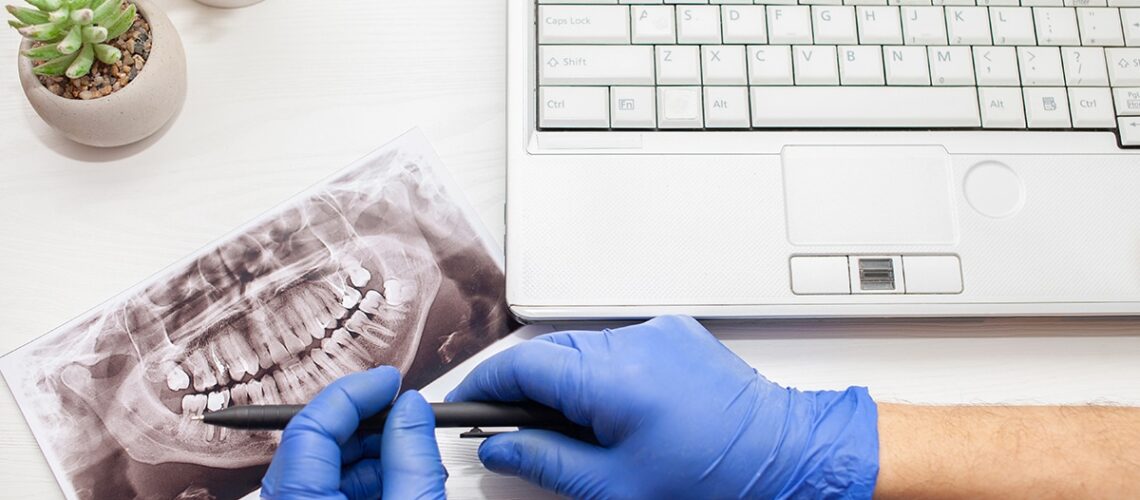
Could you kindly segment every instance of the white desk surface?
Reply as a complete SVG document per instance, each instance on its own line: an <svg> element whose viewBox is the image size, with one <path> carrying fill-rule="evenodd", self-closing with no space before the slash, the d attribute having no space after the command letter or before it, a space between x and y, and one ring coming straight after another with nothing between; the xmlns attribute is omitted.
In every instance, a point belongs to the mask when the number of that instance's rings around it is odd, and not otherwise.
<svg viewBox="0 0 1140 500"><path fill-rule="evenodd" d="M415 125L424 130L494 234L502 234L504 187L505 2L494 0L432 0L337 3L272 0L241 10L214 10L188 0L154 0L173 19L185 42L189 69L189 92L184 108L167 129L140 144L114 150L91 149L67 142L43 125L24 99L15 72L17 34L0 28L0 352L8 352L157 271ZM1140 320L966 320L960 321L781 321L710 325L734 350L776 382L812 389L867 385L879 399L928 403L1110 403L1140 405ZM0 393L0 478L4 498L56 498L61 494L7 390ZM451 475L448 489L453 498L530 498L538 492L522 482L484 472L474 458L475 443L449 438L441 443ZM453 372L429 389L428 396L440 397L462 374ZM519 339L511 337L490 351Z"/></svg>

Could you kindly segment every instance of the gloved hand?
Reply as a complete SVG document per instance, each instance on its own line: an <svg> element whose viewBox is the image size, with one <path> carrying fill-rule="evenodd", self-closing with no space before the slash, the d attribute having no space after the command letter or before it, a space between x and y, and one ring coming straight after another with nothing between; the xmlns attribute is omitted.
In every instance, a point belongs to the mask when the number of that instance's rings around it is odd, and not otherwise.
<svg viewBox="0 0 1140 500"><path fill-rule="evenodd" d="M521 476L543 487L576 498L871 498L878 470L877 407L863 387L838 391L803 392L771 383L727 349L696 321L686 317L661 317L643 324L600 332L566 332L543 336L499 353L478 366L448 397L448 401L513 401L529 399L562 411L571 421L593 428L600 447L545 430L522 430L490 437L479 448L479 458L493 471Z"/></svg>
<svg viewBox="0 0 1140 500"><path fill-rule="evenodd" d="M382 434L364 434L356 432L361 419L374 415L390 404L400 386L400 372L391 367L382 367L349 375L335 381L323 390L292 419L283 433L280 445L262 482L262 499L357 499L382 497L392 499L445 499L444 483L447 477L435 439L434 414L422 396L414 391L408 391L397 399L389 415Z"/></svg>

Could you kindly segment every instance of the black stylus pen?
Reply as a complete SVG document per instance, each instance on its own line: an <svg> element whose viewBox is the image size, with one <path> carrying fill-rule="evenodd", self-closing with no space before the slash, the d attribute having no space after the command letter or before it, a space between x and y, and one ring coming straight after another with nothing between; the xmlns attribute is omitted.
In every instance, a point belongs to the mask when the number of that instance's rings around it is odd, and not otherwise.
<svg viewBox="0 0 1140 500"><path fill-rule="evenodd" d="M553 409L533 403L456 402L452 403L431 403L438 428L476 428L474 433L464 433L469 437L485 437L489 434L476 429L480 427L521 427L540 428L565 432L576 435L587 429L575 424ZM283 430L291 419L302 409L304 405L246 405L232 407L191 417L207 424L243 430ZM383 428L389 409L385 409L378 414L361 422L360 430L380 432Z"/></svg>

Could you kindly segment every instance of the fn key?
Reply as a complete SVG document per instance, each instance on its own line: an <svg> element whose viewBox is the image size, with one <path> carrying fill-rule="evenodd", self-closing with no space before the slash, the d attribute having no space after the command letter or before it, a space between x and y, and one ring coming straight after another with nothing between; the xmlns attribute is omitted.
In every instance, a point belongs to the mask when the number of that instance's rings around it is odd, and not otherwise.
<svg viewBox="0 0 1140 500"><path fill-rule="evenodd" d="M539 98L539 126L543 128L610 128L608 87L540 87Z"/></svg>

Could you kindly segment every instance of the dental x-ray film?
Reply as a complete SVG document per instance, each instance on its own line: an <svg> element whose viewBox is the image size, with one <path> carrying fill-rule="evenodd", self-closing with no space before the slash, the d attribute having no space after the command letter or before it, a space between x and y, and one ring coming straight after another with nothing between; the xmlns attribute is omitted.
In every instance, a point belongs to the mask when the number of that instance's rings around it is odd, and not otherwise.
<svg viewBox="0 0 1140 500"><path fill-rule="evenodd" d="M0 368L63 490L69 498L237 499L256 489L277 443L280 433L226 430L191 421L190 416L232 405L304 403L335 377L374 366L394 365L404 373L403 389L420 388L466 358L509 333L514 326L506 307L501 253L447 179L439 161L420 132L412 131L220 240L78 318L0 359Z"/></svg>

